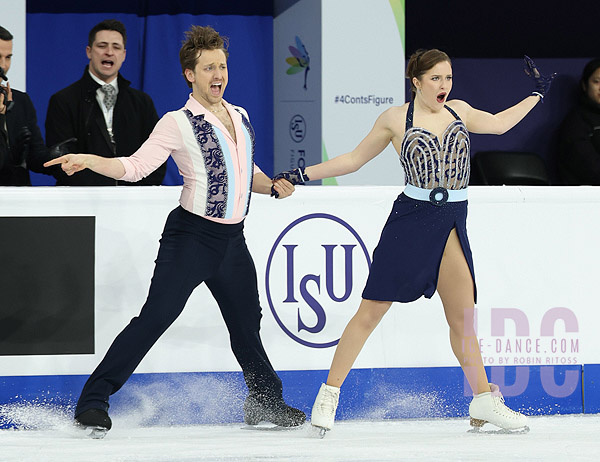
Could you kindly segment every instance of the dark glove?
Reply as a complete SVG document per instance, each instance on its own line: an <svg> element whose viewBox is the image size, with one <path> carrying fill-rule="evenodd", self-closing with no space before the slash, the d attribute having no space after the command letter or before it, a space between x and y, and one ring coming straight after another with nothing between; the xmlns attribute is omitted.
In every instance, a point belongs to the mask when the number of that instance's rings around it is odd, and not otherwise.
<svg viewBox="0 0 600 462"><path fill-rule="evenodd" d="M280 173L273 177L273 180L285 179L294 185L298 185L298 184L302 185L306 182L310 181L305 171L305 168L297 168L290 171L285 171Z"/></svg>
<svg viewBox="0 0 600 462"><path fill-rule="evenodd" d="M276 180L281 179L285 179L294 185L302 185L306 182L311 181L305 171L304 167L298 168L288 171L284 171L276 175L271 179ZM275 190L273 185L271 188L271 196L277 198L278 198L278 194Z"/></svg>
<svg viewBox="0 0 600 462"><path fill-rule="evenodd" d="M547 94L550 88L552 81L555 77L556 73L551 74L550 76L546 76L541 73L531 58L525 55L524 60L524 70L526 74L534 80L535 84L535 89L532 93L532 95L540 96L543 102L543 97Z"/></svg>
<svg viewBox="0 0 600 462"><path fill-rule="evenodd" d="M32 134L27 126L22 126L19 130L12 150L13 152L13 163L15 166L19 166L23 165L25 161L28 157L29 150Z"/></svg>
<svg viewBox="0 0 600 462"><path fill-rule="evenodd" d="M70 138L65 140L50 147L49 151L49 155L51 159L57 158L62 156L66 154L73 153L77 152L77 146L78 138Z"/></svg>

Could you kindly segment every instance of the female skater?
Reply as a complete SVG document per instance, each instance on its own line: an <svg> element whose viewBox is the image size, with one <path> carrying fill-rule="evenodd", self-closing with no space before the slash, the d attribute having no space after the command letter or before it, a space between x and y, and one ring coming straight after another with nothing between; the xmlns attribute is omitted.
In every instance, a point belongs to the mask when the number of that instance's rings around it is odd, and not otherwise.
<svg viewBox="0 0 600 462"><path fill-rule="evenodd" d="M470 160L468 132L495 134L504 133L520 122L545 95L549 89L552 78L541 75L532 60L525 56L525 71L536 83L535 91L517 104L495 115L475 109L462 100L447 101L452 85L452 71L450 59L444 52L434 49L418 51L410 57L406 73L412 88L412 101L402 106L390 108L380 115L366 138L352 151L319 164L278 174L275 178L285 178L295 184L354 172L376 156L391 142L399 155L407 183L406 187L396 200L373 255L373 261L358 311L346 327L336 349L326 384L322 384L312 410L312 425L320 428L322 434L333 426L341 386L368 337L394 302L411 302L423 296L429 298L438 290L450 330L451 346L474 393L469 409L471 424L476 430L487 422L508 430L527 430L527 417L506 407L497 386L488 382L479 348L463 348L463 345L478 345L473 325L476 296L472 258L466 231L467 200Z"/></svg>

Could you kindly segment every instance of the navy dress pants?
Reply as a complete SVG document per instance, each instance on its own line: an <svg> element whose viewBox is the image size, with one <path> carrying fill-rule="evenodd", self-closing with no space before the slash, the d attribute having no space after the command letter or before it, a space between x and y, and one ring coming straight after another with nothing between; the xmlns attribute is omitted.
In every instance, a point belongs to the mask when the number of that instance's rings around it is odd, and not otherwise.
<svg viewBox="0 0 600 462"><path fill-rule="evenodd" d="M228 225L210 221L178 207L169 214L161 239L159 250L147 300L138 316L134 318L116 338L101 362L86 382L76 407L75 416L93 408L107 411L109 396L121 388L153 345L181 313L190 295L197 286L205 282L218 304L230 335L231 348L242 369L249 392L267 400L282 400L282 383L273 368L264 349L259 335L261 314L255 266L247 248L243 232L243 223Z"/></svg>

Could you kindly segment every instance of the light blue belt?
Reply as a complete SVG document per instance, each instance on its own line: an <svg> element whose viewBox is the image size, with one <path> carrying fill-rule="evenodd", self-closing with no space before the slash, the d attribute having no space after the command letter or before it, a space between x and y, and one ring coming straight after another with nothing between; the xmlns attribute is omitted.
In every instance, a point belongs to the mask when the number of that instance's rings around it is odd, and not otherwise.
<svg viewBox="0 0 600 462"><path fill-rule="evenodd" d="M456 190L449 190L442 187L438 187L433 189L428 189L420 188L410 184L407 184L403 192L407 196L413 199L418 200L431 202L434 205L440 206L447 202L459 202L467 200L467 188Z"/></svg>

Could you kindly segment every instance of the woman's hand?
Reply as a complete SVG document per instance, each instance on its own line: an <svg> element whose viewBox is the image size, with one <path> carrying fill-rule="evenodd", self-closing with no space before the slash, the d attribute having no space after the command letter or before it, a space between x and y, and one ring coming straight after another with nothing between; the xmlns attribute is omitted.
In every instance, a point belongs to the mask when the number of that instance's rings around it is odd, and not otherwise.
<svg viewBox="0 0 600 462"><path fill-rule="evenodd" d="M552 82L556 75L556 73L551 74L550 76L546 76L541 73L534 62L531 58L525 55L524 60L524 70L527 75L534 80L535 84L535 89L531 94L539 96L542 100L549 90Z"/></svg>

